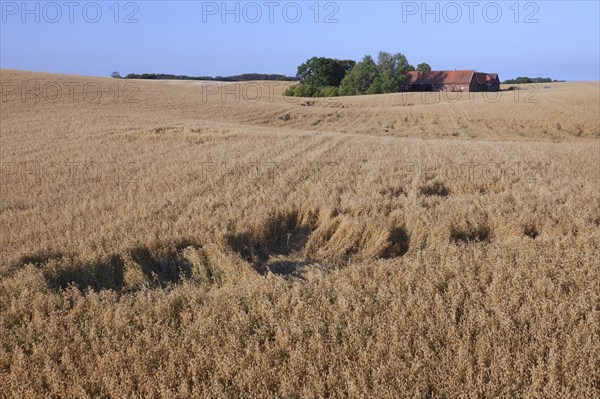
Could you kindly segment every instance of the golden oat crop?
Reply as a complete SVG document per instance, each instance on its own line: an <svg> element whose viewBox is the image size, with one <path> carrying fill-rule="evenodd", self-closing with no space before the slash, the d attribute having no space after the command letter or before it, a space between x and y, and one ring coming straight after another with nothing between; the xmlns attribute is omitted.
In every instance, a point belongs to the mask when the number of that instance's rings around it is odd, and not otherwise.
<svg viewBox="0 0 600 399"><path fill-rule="evenodd" d="M500 94L500 98L423 96L419 93L327 99L291 99L280 96L285 86L270 82L218 85L214 83L125 81L2 70L0 205L0 396L26 398L51 397L387 397L392 398L599 397L600 225L600 101L598 83L559 83Z"/></svg>

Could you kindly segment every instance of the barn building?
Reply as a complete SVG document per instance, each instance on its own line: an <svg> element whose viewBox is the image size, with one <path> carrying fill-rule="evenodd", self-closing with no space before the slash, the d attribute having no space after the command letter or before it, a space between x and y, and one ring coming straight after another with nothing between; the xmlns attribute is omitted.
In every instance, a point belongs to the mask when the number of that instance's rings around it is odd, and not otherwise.
<svg viewBox="0 0 600 399"><path fill-rule="evenodd" d="M402 86L402 91L434 91L471 92L494 91L499 91L500 87L500 81L497 73L490 74L477 72L473 70L454 70L452 71L436 71L426 72L414 71L408 72Z"/></svg>

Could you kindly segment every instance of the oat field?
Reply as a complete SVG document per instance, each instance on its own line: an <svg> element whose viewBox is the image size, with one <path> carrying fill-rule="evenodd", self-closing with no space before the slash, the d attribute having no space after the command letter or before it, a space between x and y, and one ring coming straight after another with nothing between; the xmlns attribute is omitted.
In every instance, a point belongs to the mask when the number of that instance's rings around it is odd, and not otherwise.
<svg viewBox="0 0 600 399"><path fill-rule="evenodd" d="M0 137L0 397L13 398L317 398L600 398L600 83L545 83L490 95L417 93L317 99L283 98L284 82L217 84L213 82L136 81L1 70Z"/></svg>

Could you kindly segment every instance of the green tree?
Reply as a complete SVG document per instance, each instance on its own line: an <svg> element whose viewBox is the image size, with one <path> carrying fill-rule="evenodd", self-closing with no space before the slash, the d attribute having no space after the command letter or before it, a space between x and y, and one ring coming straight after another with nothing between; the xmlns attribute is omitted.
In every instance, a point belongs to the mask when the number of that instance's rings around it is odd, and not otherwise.
<svg viewBox="0 0 600 399"><path fill-rule="evenodd" d="M119 72L115 71L113 73L112 71L111 77L114 78L121 78L121 76Z"/></svg>
<svg viewBox="0 0 600 399"><path fill-rule="evenodd" d="M345 76L354 66L356 62L349 60L342 60L320 57L313 57L298 67L297 77L300 78L302 85L306 85L312 92L317 93L324 87L338 87Z"/></svg>
<svg viewBox="0 0 600 399"><path fill-rule="evenodd" d="M426 72L431 72L431 68L429 64L425 63L421 63L417 65L416 69L417 71Z"/></svg>
<svg viewBox="0 0 600 399"><path fill-rule="evenodd" d="M319 57L313 57L298 67L297 77L300 83L287 89L284 94L291 96L330 96L390 93L401 91L402 83L407 72L416 70L402 53L379 52L377 62L369 55L365 56L362 61L358 62Z"/></svg>
<svg viewBox="0 0 600 399"><path fill-rule="evenodd" d="M301 97L313 97L318 95L319 93L315 91L308 86L303 84L296 84L288 86L284 92L284 96Z"/></svg>
<svg viewBox="0 0 600 399"><path fill-rule="evenodd" d="M354 67L344 78L341 82L340 91L340 95L348 95L367 94L374 82L379 76L378 68L371 55L366 55L361 62L357 63Z"/></svg>
<svg viewBox="0 0 600 399"><path fill-rule="evenodd" d="M532 79L528 77L518 77L515 79L515 83L520 84L525 84L532 83Z"/></svg>
<svg viewBox="0 0 600 399"><path fill-rule="evenodd" d="M409 70L414 69L408 62L407 58L401 53L392 54L385 52L379 52L377 65L379 74L378 78L374 82L374 87L369 92L369 94L400 92L403 77Z"/></svg>

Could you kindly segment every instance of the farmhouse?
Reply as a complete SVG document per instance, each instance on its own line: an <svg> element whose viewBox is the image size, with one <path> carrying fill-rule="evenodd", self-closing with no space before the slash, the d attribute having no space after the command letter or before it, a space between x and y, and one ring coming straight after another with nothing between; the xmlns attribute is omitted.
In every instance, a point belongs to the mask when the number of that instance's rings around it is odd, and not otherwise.
<svg viewBox="0 0 600 399"><path fill-rule="evenodd" d="M414 71L408 72L402 87L402 91L457 91L470 92L493 91L498 91L500 87L499 75L495 73L490 74L477 72L473 70L454 70L452 71L436 71L426 72Z"/></svg>

